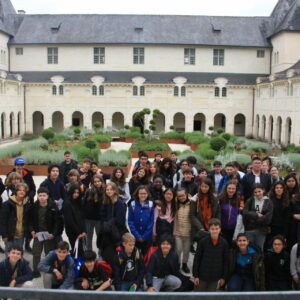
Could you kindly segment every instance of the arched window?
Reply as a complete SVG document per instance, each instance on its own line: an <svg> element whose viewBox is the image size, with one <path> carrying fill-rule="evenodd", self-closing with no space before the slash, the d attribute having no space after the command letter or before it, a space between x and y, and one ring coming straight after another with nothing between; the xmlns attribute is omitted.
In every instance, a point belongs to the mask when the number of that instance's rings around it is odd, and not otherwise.
<svg viewBox="0 0 300 300"><path fill-rule="evenodd" d="M181 88L181 95L182 97L186 96L186 89L183 85Z"/></svg>
<svg viewBox="0 0 300 300"><path fill-rule="evenodd" d="M228 88L224 87L222 89L222 97L227 97L227 89Z"/></svg>
<svg viewBox="0 0 300 300"><path fill-rule="evenodd" d="M175 86L174 89L174 96L179 96L179 90L178 86Z"/></svg>
<svg viewBox="0 0 300 300"><path fill-rule="evenodd" d="M102 96L104 95L104 86L102 85L100 86L99 87L99 95Z"/></svg>
<svg viewBox="0 0 300 300"><path fill-rule="evenodd" d="M137 86L133 86L133 96L137 96L138 94L138 87Z"/></svg>
<svg viewBox="0 0 300 300"><path fill-rule="evenodd" d="M59 95L63 95L64 93L64 89L63 85L60 85L59 88Z"/></svg>
<svg viewBox="0 0 300 300"><path fill-rule="evenodd" d="M144 86L140 86L140 96L145 96L145 87Z"/></svg>
<svg viewBox="0 0 300 300"><path fill-rule="evenodd" d="M220 95L220 88L219 87L215 87L215 97L219 97Z"/></svg>
<svg viewBox="0 0 300 300"><path fill-rule="evenodd" d="M95 96L97 95L97 86L93 85L92 88L92 95Z"/></svg>
<svg viewBox="0 0 300 300"><path fill-rule="evenodd" d="M57 89L56 85L53 85L52 88L52 95L57 95Z"/></svg>

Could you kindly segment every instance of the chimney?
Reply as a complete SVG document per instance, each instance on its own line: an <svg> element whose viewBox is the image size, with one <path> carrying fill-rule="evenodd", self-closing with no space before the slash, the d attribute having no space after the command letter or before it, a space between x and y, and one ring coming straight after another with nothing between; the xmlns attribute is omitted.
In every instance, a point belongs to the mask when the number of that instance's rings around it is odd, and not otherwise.
<svg viewBox="0 0 300 300"><path fill-rule="evenodd" d="M26 14L26 11L24 10L18 10L17 12L19 13L17 14L24 15Z"/></svg>

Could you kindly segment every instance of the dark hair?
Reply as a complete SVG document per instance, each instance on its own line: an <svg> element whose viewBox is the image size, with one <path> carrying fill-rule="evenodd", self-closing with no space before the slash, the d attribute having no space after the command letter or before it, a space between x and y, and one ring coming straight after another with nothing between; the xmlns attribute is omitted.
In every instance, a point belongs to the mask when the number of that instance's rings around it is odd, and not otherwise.
<svg viewBox="0 0 300 300"><path fill-rule="evenodd" d="M162 175L167 174L173 173L173 171L172 160L169 158L167 157L163 159L160 165L160 172ZM166 168L163 166L167 163L169 163L169 167L167 168Z"/></svg>
<svg viewBox="0 0 300 300"><path fill-rule="evenodd" d="M232 161L233 166L239 170L241 170L241 165L236 161Z"/></svg>
<svg viewBox="0 0 300 300"><path fill-rule="evenodd" d="M249 242L249 239L247 235L245 234L247 233L239 233L236 238L236 242L240 237L245 237Z"/></svg>
<svg viewBox="0 0 300 300"><path fill-rule="evenodd" d="M89 201L91 201L95 203L104 201L103 200L104 186L104 181L102 176L98 174L97 174L93 176L91 180L91 187L86 191L85 198ZM102 183L102 185L99 189L94 186L94 181L95 179L99 179Z"/></svg>
<svg viewBox="0 0 300 300"><path fill-rule="evenodd" d="M284 247L286 247L286 239L281 235L277 235L275 236L271 239L270 244L272 246L275 240L280 240L283 244Z"/></svg>
<svg viewBox="0 0 300 300"><path fill-rule="evenodd" d="M261 189L265 190L265 188L263 184L261 183L254 183L252 187L252 191L253 193L255 189Z"/></svg>
<svg viewBox="0 0 300 300"><path fill-rule="evenodd" d="M208 223L208 228L210 228L212 226L217 226L221 227L221 221L217 218L213 218L209 220Z"/></svg>
<svg viewBox="0 0 300 300"><path fill-rule="evenodd" d="M149 174L148 170L144 167L143 168L142 166L138 168L134 176L132 177L134 182L137 184L139 183L145 185L147 185L149 182ZM145 176L143 178L139 178L138 175L138 174L140 170L144 170L145 172Z"/></svg>
<svg viewBox="0 0 300 300"><path fill-rule="evenodd" d="M262 160L262 162L267 161L268 161L270 167L271 165L272 167L272 159L268 156L264 157Z"/></svg>
<svg viewBox="0 0 300 300"><path fill-rule="evenodd" d="M121 167L117 167L113 169L111 178L110 180L118 185L122 187L124 187L124 186L126 182L125 173ZM119 180L116 176L117 171L121 171L122 175L120 179Z"/></svg>
<svg viewBox="0 0 300 300"><path fill-rule="evenodd" d="M299 191L299 186L297 178L295 174L291 173L287 175L284 179L284 183L286 184L289 179L292 178L294 179L296 184L295 183L295 187L291 190L287 187L289 194L290 199L293 195L298 193Z"/></svg>
<svg viewBox="0 0 300 300"><path fill-rule="evenodd" d="M156 152L154 156L156 157L157 156L161 156L162 158L162 153L157 152L157 154Z"/></svg>
<svg viewBox="0 0 300 300"><path fill-rule="evenodd" d="M176 196L174 190L172 188L168 188L163 191L163 197L161 203L161 211L165 216L167 209L167 204L165 198L165 196L166 192L171 191L173 195L173 198L171 202L171 216L174 217L175 217L176 213Z"/></svg>
<svg viewBox="0 0 300 300"><path fill-rule="evenodd" d="M67 198L70 202L72 204L76 206L80 209L82 208L82 196L80 186L77 182L76 184L72 184L69 186L69 190L67 192ZM75 200L74 198L73 200L73 195L76 189L77 190L79 191L79 198Z"/></svg>
<svg viewBox="0 0 300 300"><path fill-rule="evenodd" d="M275 190L277 185L281 185L283 188L283 194L280 200L280 204L281 202L284 209L285 208L289 207L290 203L290 201L288 191L284 182L282 181L280 181L273 184L269 193L269 197L272 202L274 207L277 206L278 203Z"/></svg>
<svg viewBox="0 0 300 300"><path fill-rule="evenodd" d="M237 178L240 182L240 176L239 172L235 171L231 174L230 174L229 178L231 181L234 177L238 177Z"/></svg>
<svg viewBox="0 0 300 300"><path fill-rule="evenodd" d="M236 183L235 182L230 180L230 181L227 182L225 186L222 190L222 191L218 197L218 198L220 205L230 203L232 206L239 207L240 203L240 199L238 195L238 188ZM230 200L228 197L227 191L227 187L230 185L235 185L236 187L236 191L231 201Z"/></svg>
<svg viewBox="0 0 300 300"><path fill-rule="evenodd" d="M50 174L52 170L52 169L57 168L59 169L57 170L60 170L60 166L57 164L50 164L48 167L48 172L49 176Z"/></svg>
<svg viewBox="0 0 300 300"><path fill-rule="evenodd" d="M139 159L140 158L143 157L147 157L148 159L148 154L146 152L142 151L141 150L138 154Z"/></svg>
<svg viewBox="0 0 300 300"><path fill-rule="evenodd" d="M201 168L198 170L198 174L203 173L201 172L206 172L208 175L208 170L205 168Z"/></svg>
<svg viewBox="0 0 300 300"><path fill-rule="evenodd" d="M255 156L252 158L252 162L255 161L260 161L261 163L261 159L257 156Z"/></svg>
<svg viewBox="0 0 300 300"><path fill-rule="evenodd" d="M180 162L180 167L184 162L187 163L188 163L187 159L182 159Z"/></svg>
<svg viewBox="0 0 300 300"><path fill-rule="evenodd" d="M64 152L64 156L68 154L71 154L71 152L67 150L67 151Z"/></svg>
<svg viewBox="0 0 300 300"><path fill-rule="evenodd" d="M65 241L62 241L58 242L58 243L56 247L56 249L65 250L69 251L70 247L69 248L69 243Z"/></svg>
<svg viewBox="0 0 300 300"><path fill-rule="evenodd" d="M144 191L145 189L148 195L147 198L148 201L150 197L150 192L147 186L145 185L141 185L137 187L133 194L133 198L137 200L139 200L138 193L139 195L139 191L143 189Z"/></svg>
<svg viewBox="0 0 300 300"><path fill-rule="evenodd" d="M177 152L176 151L172 151L171 154L172 155L176 155L177 157Z"/></svg>
<svg viewBox="0 0 300 300"><path fill-rule="evenodd" d="M193 170L190 168L187 169L182 172L183 175L188 173L193 175Z"/></svg>
<svg viewBox="0 0 300 300"><path fill-rule="evenodd" d="M153 178L152 182L153 182L157 179L159 179L157 178L161 179L163 184L165 183L165 181L164 177L160 174L156 174Z"/></svg>
<svg viewBox="0 0 300 300"><path fill-rule="evenodd" d="M37 194L43 193L47 193L45 194L49 195L49 190L45 187L41 187L37 190Z"/></svg>
<svg viewBox="0 0 300 300"><path fill-rule="evenodd" d="M93 161L92 160L91 165L94 165L98 167L98 166L97 162Z"/></svg>
<svg viewBox="0 0 300 300"><path fill-rule="evenodd" d="M21 255L23 255L23 247L20 245L16 243L11 244L8 248L8 253L12 251L12 250L16 250L21 252Z"/></svg>
<svg viewBox="0 0 300 300"><path fill-rule="evenodd" d="M214 161L213 166L222 166L222 165L221 161Z"/></svg>
<svg viewBox="0 0 300 300"><path fill-rule="evenodd" d="M88 250L84 251L83 255L83 259L85 262L94 261L95 261L97 256L95 252L91 250Z"/></svg>
<svg viewBox="0 0 300 300"><path fill-rule="evenodd" d="M160 236L158 244L159 244L160 247L163 242L167 242L172 245L172 249L174 245L174 240L173 236L172 236L168 234L164 234Z"/></svg>
<svg viewBox="0 0 300 300"><path fill-rule="evenodd" d="M211 179L209 178L203 178L199 186L198 195L199 200L202 200L202 198L204 195L201 191L201 185L204 184L208 185L209 186L208 197L208 204L211 205L212 203L212 199L214 199L214 186Z"/></svg>
<svg viewBox="0 0 300 300"><path fill-rule="evenodd" d="M181 204L180 200L179 202L177 198L178 196L177 197L178 192L184 192L186 196L186 200L187 198L189 201L188 195L188 191L184 188L180 188L176 190L176 206L177 212Z"/></svg>
<svg viewBox="0 0 300 300"><path fill-rule="evenodd" d="M197 162L197 160L194 156L190 156L185 159L189 162L187 163L196 164Z"/></svg>
<svg viewBox="0 0 300 300"><path fill-rule="evenodd" d="M87 158L86 157L83 161L83 163L87 163L91 164L91 159Z"/></svg>
<svg viewBox="0 0 300 300"><path fill-rule="evenodd" d="M228 162L227 164L226 162L225 168L228 167L233 167L234 169L234 164L232 162Z"/></svg>

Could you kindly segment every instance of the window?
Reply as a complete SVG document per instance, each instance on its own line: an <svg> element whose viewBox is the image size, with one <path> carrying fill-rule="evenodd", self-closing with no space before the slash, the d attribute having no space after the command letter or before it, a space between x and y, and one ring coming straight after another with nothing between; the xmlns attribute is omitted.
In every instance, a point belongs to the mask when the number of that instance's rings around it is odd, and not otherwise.
<svg viewBox="0 0 300 300"><path fill-rule="evenodd" d="M92 95L95 96L97 95L97 86L93 85L92 88Z"/></svg>
<svg viewBox="0 0 300 300"><path fill-rule="evenodd" d="M264 58L265 56L265 51L263 50L257 50L257 58Z"/></svg>
<svg viewBox="0 0 300 300"><path fill-rule="evenodd" d="M140 86L140 96L145 96L145 87L144 86Z"/></svg>
<svg viewBox="0 0 300 300"><path fill-rule="evenodd" d="M52 88L52 95L57 95L57 89L56 85L53 85Z"/></svg>
<svg viewBox="0 0 300 300"><path fill-rule="evenodd" d="M176 86L174 88L174 96L179 96L179 88L180 87Z"/></svg>
<svg viewBox="0 0 300 300"><path fill-rule="evenodd" d="M186 89L183 85L181 88L181 95L182 97L186 96Z"/></svg>
<svg viewBox="0 0 300 300"><path fill-rule="evenodd" d="M137 86L133 86L133 96L137 96L138 94L138 87Z"/></svg>
<svg viewBox="0 0 300 300"><path fill-rule="evenodd" d="M51 48L47 48L48 62L48 64L58 64L58 48L56 47L49 47Z"/></svg>
<svg viewBox="0 0 300 300"><path fill-rule="evenodd" d="M220 88L219 87L215 87L215 97L219 97L220 95Z"/></svg>
<svg viewBox="0 0 300 300"><path fill-rule="evenodd" d="M105 62L105 48L103 47L96 47L98 48L94 48L94 64L104 64Z"/></svg>
<svg viewBox="0 0 300 300"><path fill-rule="evenodd" d="M144 64L144 48L133 48L133 63L136 64Z"/></svg>
<svg viewBox="0 0 300 300"><path fill-rule="evenodd" d="M63 85L60 85L59 88L59 95L63 95L64 93L64 89Z"/></svg>
<svg viewBox="0 0 300 300"><path fill-rule="evenodd" d="M99 95L102 96L104 95L104 86L102 85L100 86L99 87Z"/></svg>
<svg viewBox="0 0 300 300"><path fill-rule="evenodd" d="M222 89L222 97L227 97L227 89L228 88L224 87Z"/></svg>
<svg viewBox="0 0 300 300"><path fill-rule="evenodd" d="M224 49L214 49L213 52L213 65L218 65L223 66L224 64Z"/></svg>
<svg viewBox="0 0 300 300"><path fill-rule="evenodd" d="M195 65L195 48L185 48L184 51L184 64Z"/></svg>
<svg viewBox="0 0 300 300"><path fill-rule="evenodd" d="M17 55L23 55L23 48L15 48L16 54Z"/></svg>

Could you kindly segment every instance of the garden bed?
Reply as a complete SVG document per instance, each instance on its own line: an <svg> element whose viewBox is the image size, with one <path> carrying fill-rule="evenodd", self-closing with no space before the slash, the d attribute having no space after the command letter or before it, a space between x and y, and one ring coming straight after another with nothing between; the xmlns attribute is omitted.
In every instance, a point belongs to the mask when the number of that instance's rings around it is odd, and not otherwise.
<svg viewBox="0 0 300 300"><path fill-rule="evenodd" d="M168 157L170 156L171 152L172 151L162 151L156 150L158 151L142 151L148 154L149 158L154 158L156 153L161 153L163 158ZM138 152L140 151L136 150L130 150L131 154L133 158L138 158Z"/></svg>
<svg viewBox="0 0 300 300"><path fill-rule="evenodd" d="M195 144L187 142L186 145L190 146L192 151L195 151L198 147L200 144Z"/></svg>
<svg viewBox="0 0 300 300"><path fill-rule="evenodd" d="M185 140L182 138L159 138L169 144L185 144Z"/></svg>
<svg viewBox="0 0 300 300"><path fill-rule="evenodd" d="M125 137L124 139L126 143L133 143L139 138L135 137Z"/></svg>
<svg viewBox="0 0 300 300"><path fill-rule="evenodd" d="M25 165L25 168L31 171L32 171L34 176L48 176L48 165ZM10 164L8 165L0 165L0 173L1 175L5 175L9 173L13 168L14 170L15 166Z"/></svg>
<svg viewBox="0 0 300 300"><path fill-rule="evenodd" d="M111 147L111 142L103 142L99 143L99 149L107 149Z"/></svg>
<svg viewBox="0 0 300 300"><path fill-rule="evenodd" d="M120 167L124 172L126 177L130 176L129 175L132 164L131 158L130 160L129 158L128 165L125 167ZM112 171L117 167L115 166L110 166L102 167L101 165L99 166L102 171L103 172L108 174L112 174Z"/></svg>

